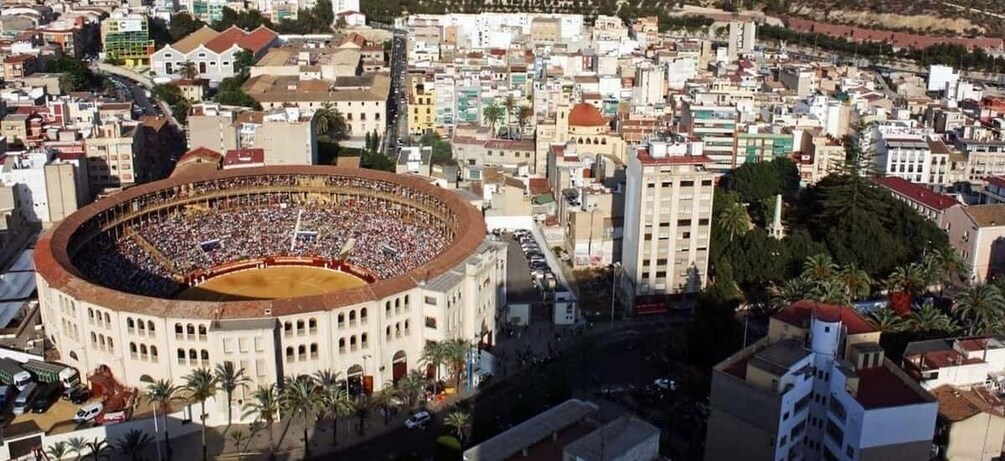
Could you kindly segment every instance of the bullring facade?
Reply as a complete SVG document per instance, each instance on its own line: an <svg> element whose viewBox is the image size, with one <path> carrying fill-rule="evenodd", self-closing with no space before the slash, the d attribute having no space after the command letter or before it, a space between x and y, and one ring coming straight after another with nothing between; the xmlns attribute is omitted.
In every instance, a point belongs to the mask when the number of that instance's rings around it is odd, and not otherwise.
<svg viewBox="0 0 1005 461"><path fill-rule="evenodd" d="M376 390L420 367L419 357L426 342L460 338L485 345L493 344L498 307L505 305L506 246L485 239L485 225L480 212L456 195L413 178L366 170L326 167L293 166L228 170L177 177L132 188L78 210L40 239L36 251L39 297L47 336L61 353L61 360L88 374L104 364L121 383L142 388L146 380L168 378L178 383L194 369L230 361L243 368L254 383L234 396L236 404L256 387L280 382L284 378L328 368L341 374L353 391L371 385ZM437 252L409 251L409 242L388 241L392 229L378 239L365 226L327 244L327 255L313 255L325 236L314 234L303 244L294 230L291 245L269 246L269 241L235 252L238 233L262 234L259 243L278 227L274 212L259 228L223 229L219 235L236 235L215 244L229 252L178 250L163 243L146 226L153 222L165 229L190 215L199 222L228 210L254 203L264 211L299 207L317 210L376 202L384 204L377 215L390 211L410 223L421 223L443 241ZM347 261L360 254L351 266L370 283L314 296L292 298L197 301L176 299L177 291L199 283L222 261L228 266L252 259L259 265L281 261ZM360 264L379 258L379 274ZM96 266L94 259L110 251L117 255ZM296 214L296 230L306 225L303 211ZM176 261L181 254L199 254L192 260ZM403 255L399 266L383 259ZM279 255L262 253L283 247ZM364 248L366 244L380 245L380 249ZM99 243L105 251L94 252Z"/></svg>

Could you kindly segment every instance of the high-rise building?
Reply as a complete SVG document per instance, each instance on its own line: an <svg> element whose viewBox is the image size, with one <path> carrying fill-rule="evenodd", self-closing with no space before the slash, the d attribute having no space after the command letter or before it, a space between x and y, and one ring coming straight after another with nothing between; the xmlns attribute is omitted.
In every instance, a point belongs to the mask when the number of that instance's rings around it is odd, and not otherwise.
<svg viewBox="0 0 1005 461"><path fill-rule="evenodd" d="M101 22L101 37L104 51L108 59L121 60L124 66L129 67L149 65L150 55L154 50L154 41L150 38L148 18L142 14L130 13L123 11L115 11L105 20Z"/></svg>
<svg viewBox="0 0 1005 461"><path fill-rule="evenodd" d="M664 90L664 78L666 71L664 67L653 65L648 63L644 63L635 69L635 73L634 86L632 90L632 103L638 105L646 106L651 105L661 105L665 103Z"/></svg>
<svg viewBox="0 0 1005 461"><path fill-rule="evenodd" d="M619 285L624 304L633 307L649 303L648 298L699 292L706 284L715 174L707 169L712 160L703 154L701 142L686 142L683 138L677 137L669 140L650 140L645 146L638 146L628 159L624 214L624 230L622 254L623 272Z"/></svg>
<svg viewBox="0 0 1005 461"><path fill-rule="evenodd" d="M703 141L703 153L712 160L711 168L721 172L729 171L738 166L736 157L739 114L737 107L724 105L706 105L685 100L682 107L681 130Z"/></svg>
<svg viewBox="0 0 1005 461"><path fill-rule="evenodd" d="M756 36L756 24L753 22L746 22L734 21L729 23L728 30L728 37L727 52L730 59L735 59L741 55L753 52L754 51Z"/></svg>
<svg viewBox="0 0 1005 461"><path fill-rule="evenodd" d="M770 319L767 336L714 367L712 381L705 459L709 461L744 459L752 461L801 460L903 461L929 459L938 409L936 400L902 370L884 357L884 350L878 345L881 333L857 311L849 307L801 301L781 310Z"/></svg>

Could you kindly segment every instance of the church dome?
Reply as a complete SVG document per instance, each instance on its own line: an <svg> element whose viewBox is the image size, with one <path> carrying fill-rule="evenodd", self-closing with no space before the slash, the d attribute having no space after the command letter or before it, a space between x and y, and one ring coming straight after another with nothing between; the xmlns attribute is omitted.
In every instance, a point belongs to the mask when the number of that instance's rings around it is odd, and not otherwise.
<svg viewBox="0 0 1005 461"><path fill-rule="evenodd" d="M608 125L608 122L596 107L587 103L580 103L573 107L569 115L569 126L589 127L604 126Z"/></svg>

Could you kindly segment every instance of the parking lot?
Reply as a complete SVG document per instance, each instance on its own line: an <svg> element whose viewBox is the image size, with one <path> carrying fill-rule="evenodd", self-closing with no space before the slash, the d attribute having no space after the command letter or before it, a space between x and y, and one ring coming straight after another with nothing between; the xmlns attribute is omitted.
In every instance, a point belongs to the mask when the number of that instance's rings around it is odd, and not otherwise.
<svg viewBox="0 0 1005 461"><path fill-rule="evenodd" d="M54 428L59 432L68 432L76 426L72 421L75 414L82 405L74 404L66 400L60 399L53 404L45 413L26 413L15 417L10 424L15 424L28 421L34 421L42 430L47 432Z"/></svg>

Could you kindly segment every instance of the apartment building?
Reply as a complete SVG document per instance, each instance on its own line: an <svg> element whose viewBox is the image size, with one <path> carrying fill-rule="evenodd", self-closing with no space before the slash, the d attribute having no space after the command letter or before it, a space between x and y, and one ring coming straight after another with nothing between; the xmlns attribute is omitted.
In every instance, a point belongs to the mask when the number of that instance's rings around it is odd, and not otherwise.
<svg viewBox="0 0 1005 461"><path fill-rule="evenodd" d="M712 105L700 104L685 100L682 105L681 130L702 142L704 155L713 160L708 168L721 172L726 172L737 167L737 156L736 147L738 131L739 115L738 109L734 106Z"/></svg>
<svg viewBox="0 0 1005 461"><path fill-rule="evenodd" d="M702 143L686 141L679 138L655 139L636 147L627 164L624 215L624 232L622 256L623 274L620 286L627 305L634 306L637 298L650 296L663 297L698 292L706 285L715 173L709 170L712 160L702 153Z"/></svg>
<svg viewBox="0 0 1005 461"><path fill-rule="evenodd" d="M29 221L40 222L44 225L60 221L91 200L87 174L81 167L80 159L63 158L54 151L45 149L39 149L20 153L4 155L0 172L0 182L5 187L11 188L17 206Z"/></svg>
<svg viewBox="0 0 1005 461"><path fill-rule="evenodd" d="M890 192L893 197L907 204L919 214L935 223L941 229L945 229L947 225L945 219L947 209L965 206L954 197L936 192L921 185L913 183L900 177L890 176L885 177L874 178L875 182Z"/></svg>
<svg viewBox="0 0 1005 461"><path fill-rule="evenodd" d="M119 190L137 184L137 170L145 167L137 162L134 153L135 137L138 131L136 122L113 121L95 127L92 136L84 139L84 151L86 159L89 182L95 194Z"/></svg>
<svg viewBox="0 0 1005 461"><path fill-rule="evenodd" d="M965 160L959 173L959 180L966 181L979 185L984 184L985 177L1005 175L1005 141L958 138L954 145L965 154Z"/></svg>
<svg viewBox="0 0 1005 461"><path fill-rule="evenodd" d="M1005 273L1005 245L1000 244L1005 238L1005 204L988 204L986 205L974 205L948 208L943 216L944 228L948 235L950 243L967 264L969 271L969 281L973 283L982 282Z"/></svg>
<svg viewBox="0 0 1005 461"><path fill-rule="evenodd" d="M876 141L876 156L874 160L876 173L883 176L892 176L899 177L912 182L926 184L948 184L951 170L949 149L941 140L920 134L888 134L880 133L880 137Z"/></svg>
<svg viewBox="0 0 1005 461"><path fill-rule="evenodd" d="M939 401L939 415L935 438L939 459L992 461L1000 458L1005 451L1005 362L1005 336L995 335L971 337L948 338L911 342L904 350L903 368Z"/></svg>
<svg viewBox="0 0 1005 461"><path fill-rule="evenodd" d="M780 130L776 132L764 131L755 126L750 126L747 131L742 132L737 135L737 167L747 162L770 161L780 157L791 157L794 149L794 137L792 133Z"/></svg>
<svg viewBox="0 0 1005 461"><path fill-rule="evenodd" d="M103 49L107 59L121 60L125 67L145 66L150 64L150 56L155 50L154 43L149 34L149 20L145 14L137 13L131 13L126 10L116 10L102 22L100 31Z"/></svg>
<svg viewBox="0 0 1005 461"><path fill-rule="evenodd" d="M250 110L242 107L224 106L217 104L205 103L194 106L189 116L189 137L188 142L190 149L202 147L221 153L240 150L261 149L264 155L263 165L305 165L316 164L318 152L313 111L304 111L296 107L259 111Z"/></svg>
<svg viewBox="0 0 1005 461"><path fill-rule="evenodd" d="M744 54L753 53L756 42L756 24L752 22L731 21L728 25L728 32L727 53L730 59L733 60Z"/></svg>
<svg viewBox="0 0 1005 461"><path fill-rule="evenodd" d="M782 309L769 320L768 335L715 366L713 370L705 459L709 461L745 459L750 461L805 460L843 460L909 461L929 459L938 410L935 399L898 367L884 357L884 351L878 344L881 334L860 313L849 307L800 301Z"/></svg>
<svg viewBox="0 0 1005 461"><path fill-rule="evenodd" d="M410 113L408 125L410 132L415 136L421 136L426 133L435 131L437 114L437 100L432 79L423 74L410 76L409 82L408 107Z"/></svg>

